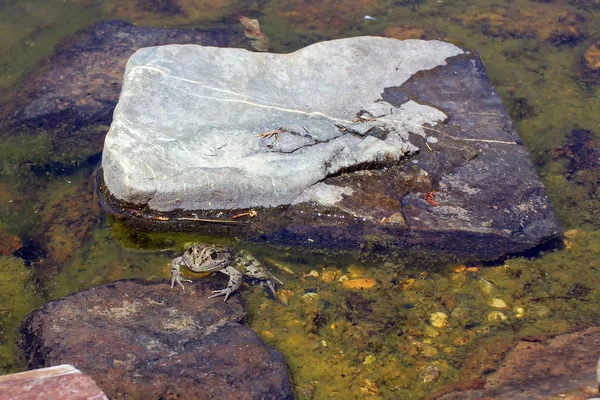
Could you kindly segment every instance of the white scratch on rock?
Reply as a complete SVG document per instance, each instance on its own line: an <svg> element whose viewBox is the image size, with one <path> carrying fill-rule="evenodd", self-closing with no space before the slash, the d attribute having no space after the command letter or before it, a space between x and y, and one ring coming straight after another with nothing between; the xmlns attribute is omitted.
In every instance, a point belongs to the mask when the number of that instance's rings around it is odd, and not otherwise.
<svg viewBox="0 0 600 400"><path fill-rule="evenodd" d="M306 111L264 104L257 103L250 101L243 100L222 98L216 97L199 95L189 91L169 85L163 83L152 79L146 76L140 75L140 77L161 85L169 87L172 89L180 91L194 97L228 103L235 103L244 104L257 107L302 115L305 115L313 117L322 117L338 123L350 124L352 121L344 119L333 117L317 111ZM243 97L250 97L248 96L236 93L229 92L227 93ZM198 83L184 78L172 77L174 79L179 79L191 82ZM221 90L214 88L206 87L213 90ZM137 68L149 68L147 67L134 67Z"/></svg>

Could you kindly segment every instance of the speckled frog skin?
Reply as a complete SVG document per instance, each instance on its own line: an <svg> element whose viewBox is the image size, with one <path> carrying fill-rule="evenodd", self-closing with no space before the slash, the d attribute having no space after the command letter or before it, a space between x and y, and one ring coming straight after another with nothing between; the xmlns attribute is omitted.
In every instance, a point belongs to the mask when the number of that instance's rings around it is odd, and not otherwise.
<svg viewBox="0 0 600 400"><path fill-rule="evenodd" d="M184 288L182 281L191 282L193 281L181 277L180 267L185 266L195 272L203 272L216 271L224 273L230 277L227 288L213 291L215 294L209 297L210 298L221 296L225 296L224 301L227 301L228 297L241 285L244 275L248 277L264 281L274 294L275 292L275 281L282 285L282 282L270 273L266 269L261 263L252 256L245 252L236 253L232 249L199 243L186 246L182 255L173 259L170 264L171 268L171 286L173 289L175 282Z"/></svg>

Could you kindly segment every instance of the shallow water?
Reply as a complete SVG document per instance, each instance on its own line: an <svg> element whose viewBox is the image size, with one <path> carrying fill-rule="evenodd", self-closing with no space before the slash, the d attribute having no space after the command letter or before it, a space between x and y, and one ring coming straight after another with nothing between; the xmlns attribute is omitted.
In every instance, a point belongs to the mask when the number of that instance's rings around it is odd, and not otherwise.
<svg viewBox="0 0 600 400"><path fill-rule="evenodd" d="M166 2L37 0L0 3L0 88L7 92L63 38L96 21L114 18L151 26L242 29L236 16L257 17L275 52L287 52L321 40L361 35L437 38L463 43L478 50L491 80L508 108L545 184L566 233L562 247L528 258L513 258L493 266L432 265L423 271L406 264L401 255L378 259L322 254L303 256L267 248L247 248L273 268L285 283L277 303L267 298L258 286L241 290L248 304L249 323L267 341L282 351L291 367L297 398L420 398L458 379L467 380L482 372L468 356L499 342L527 336L555 334L600 323L600 198L599 187L600 72L586 67L585 54L600 38L600 2L591 0L540 2L523 0L494 2L422 0L404 1L265 1L261 2L176 0ZM21 238L25 246L13 256L0 256L0 371L6 373L23 368L14 345L18 325L26 313L52 299L125 277L166 281L169 261L184 242L202 239L185 234L144 234L127 228L102 214L93 195L95 158L80 166L41 168L31 166L54 158L42 136L4 139L0 144L0 232ZM374 279L375 286L359 292L340 284L340 277ZM440 311L449 316L446 328L432 321ZM245 247L231 240L221 244Z"/></svg>

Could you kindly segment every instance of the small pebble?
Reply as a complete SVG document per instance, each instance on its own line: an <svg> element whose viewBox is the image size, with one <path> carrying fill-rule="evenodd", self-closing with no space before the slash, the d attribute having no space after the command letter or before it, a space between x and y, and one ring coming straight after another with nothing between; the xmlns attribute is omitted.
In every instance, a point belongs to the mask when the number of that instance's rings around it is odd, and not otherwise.
<svg viewBox="0 0 600 400"><path fill-rule="evenodd" d="M310 300L310 301L314 300L318 297L317 293L311 292L307 292L309 293L305 293L302 297L302 299L306 300Z"/></svg>
<svg viewBox="0 0 600 400"><path fill-rule="evenodd" d="M441 312L434 312L436 313L432 313L430 317L430 321L431 325L437 328L443 328L447 327L448 323L448 317L445 313Z"/></svg>
<svg viewBox="0 0 600 400"><path fill-rule="evenodd" d="M325 283L330 283L337 279L341 276L341 271L339 270L324 270L321 277L322 281L327 282Z"/></svg>
<svg viewBox="0 0 600 400"><path fill-rule="evenodd" d="M516 307L515 306L514 311L516 315L516 318L523 318L525 314L525 312L524 308L520 307Z"/></svg>
<svg viewBox="0 0 600 400"><path fill-rule="evenodd" d="M466 271L467 268L466 265L462 264L463 265L459 265L453 268L453 272L456 273L460 273Z"/></svg>
<svg viewBox="0 0 600 400"><path fill-rule="evenodd" d="M489 294L492 292L493 288L493 284L490 282L484 279L481 279L480 282L480 287L483 293Z"/></svg>
<svg viewBox="0 0 600 400"><path fill-rule="evenodd" d="M492 298L489 303L490 306L496 308L507 308L508 306L506 302L501 299L497 298Z"/></svg>
<svg viewBox="0 0 600 400"><path fill-rule="evenodd" d="M407 290L414 286L415 282L416 282L414 278L410 278L401 282L399 285L402 290Z"/></svg>
<svg viewBox="0 0 600 400"><path fill-rule="evenodd" d="M358 279L353 279L347 280L342 283L345 288L354 289L358 290L359 289L369 289L373 287L377 284L376 280L372 278L356 278Z"/></svg>
<svg viewBox="0 0 600 400"><path fill-rule="evenodd" d="M490 313L487 316L488 321L492 322L496 322L506 320L508 317L503 313L499 311L494 311Z"/></svg>
<svg viewBox="0 0 600 400"><path fill-rule="evenodd" d="M438 379L440 375L440 371L439 367L430 365L425 367L423 371L420 375L419 378L421 382L425 383L432 382Z"/></svg>

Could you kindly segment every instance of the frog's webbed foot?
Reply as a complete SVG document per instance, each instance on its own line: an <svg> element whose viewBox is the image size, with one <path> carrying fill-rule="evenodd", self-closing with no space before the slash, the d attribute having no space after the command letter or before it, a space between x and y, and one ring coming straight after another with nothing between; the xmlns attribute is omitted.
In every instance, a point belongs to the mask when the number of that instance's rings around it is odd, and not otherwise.
<svg viewBox="0 0 600 400"><path fill-rule="evenodd" d="M276 277L267 270L264 266L256 264L250 264L245 266L244 273L247 276L251 278L258 279L265 282L274 295L275 291L275 285L274 281L282 285L284 283Z"/></svg>
<svg viewBox="0 0 600 400"><path fill-rule="evenodd" d="M220 296L225 296L224 303L232 293L239 288L242 282L243 276L241 272L234 268L229 266L219 271L225 274L231 276L228 283L227 288L213 291L214 295L208 297L209 299Z"/></svg>
<svg viewBox="0 0 600 400"><path fill-rule="evenodd" d="M271 291L273 294L274 296L275 294L275 285L271 279L269 279L265 281L265 282L267 286ZM278 278L272 277L274 278L280 283L282 284L282 282L277 279Z"/></svg>
<svg viewBox="0 0 600 400"><path fill-rule="evenodd" d="M184 284L183 286L182 281L192 283L192 281L188 279L182 279L180 269L180 264L183 260L182 257L179 257L173 260L172 260L170 265L171 267L171 288L173 288L175 283L176 283L184 289L185 289Z"/></svg>

